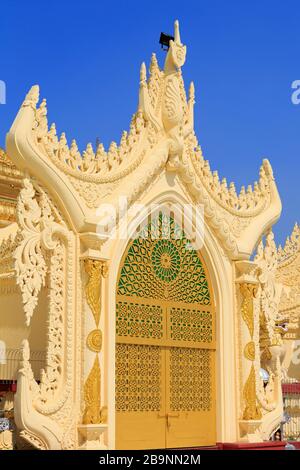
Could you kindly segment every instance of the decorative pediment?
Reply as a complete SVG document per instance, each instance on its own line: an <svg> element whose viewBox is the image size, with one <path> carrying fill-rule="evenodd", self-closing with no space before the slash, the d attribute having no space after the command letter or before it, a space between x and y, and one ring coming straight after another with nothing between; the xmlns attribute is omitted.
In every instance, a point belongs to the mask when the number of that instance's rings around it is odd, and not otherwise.
<svg viewBox="0 0 300 470"><path fill-rule="evenodd" d="M108 202L117 206L119 195L126 196L129 205L142 198L143 192L161 172L173 172L185 187L194 203L203 205L207 222L230 257L236 259L249 257L259 239L280 216L281 204L270 163L266 160L262 163L258 181L237 193L234 183L227 184L226 178L220 179L217 171L211 171L209 161L205 160L194 132L194 114L195 92L191 82L187 98L181 71L186 55L186 47L181 42L178 24L176 20L174 34L165 61L164 69L160 69L154 53L151 60L148 78L145 63L141 65L138 108L131 121L129 131L122 134L119 144L113 141L106 151L100 142L95 149L90 142L84 151L80 152L75 140L68 141L65 133L57 135L55 124L48 125L46 100L39 101L39 87L34 85L28 93L7 138L7 145L10 156L18 168L29 171L49 189L66 211L77 231L84 233L96 231L96 211L100 204Z"/></svg>

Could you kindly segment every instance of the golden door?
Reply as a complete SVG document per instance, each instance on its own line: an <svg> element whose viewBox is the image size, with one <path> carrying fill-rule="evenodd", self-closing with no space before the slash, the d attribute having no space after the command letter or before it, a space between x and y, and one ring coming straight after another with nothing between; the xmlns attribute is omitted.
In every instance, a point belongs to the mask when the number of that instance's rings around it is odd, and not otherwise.
<svg viewBox="0 0 300 470"><path fill-rule="evenodd" d="M215 312L210 283L202 260L199 253L192 249L189 241L183 232L179 238L176 223L172 217L160 216L151 225L151 236L137 238L130 243L123 258L119 275L116 312L116 449L141 449L207 446L216 444L215 367ZM164 238L165 226L169 226L168 239Z"/></svg>

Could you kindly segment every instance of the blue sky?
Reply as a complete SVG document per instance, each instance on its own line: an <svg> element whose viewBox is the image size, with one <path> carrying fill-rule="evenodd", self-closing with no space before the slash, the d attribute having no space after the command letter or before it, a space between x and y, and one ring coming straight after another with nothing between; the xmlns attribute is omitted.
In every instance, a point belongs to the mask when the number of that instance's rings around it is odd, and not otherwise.
<svg viewBox="0 0 300 470"><path fill-rule="evenodd" d="M95 142L97 137L107 146L111 140L119 140L123 129L128 129L131 116L137 105L139 70L142 61L149 63L152 52L156 52L161 66L165 58L158 42L160 31L172 33L174 19L179 18L182 40L187 46L187 59L183 70L186 86L193 80L196 92L195 129L205 156L222 177L235 181L238 186L256 181L262 158L270 158L283 203L283 211L281 219L275 228L277 240L282 242L291 231L295 221L300 221L299 201L300 197L300 105L296 106L291 103L291 83L300 77L299 43L300 3L295 1L225 1L217 0L195 1L98 1L90 0L66 1L5 0L1 6L0 46L0 79L5 81L7 86L7 105L0 105L0 146L4 146L5 136L28 89L37 82L40 86L42 97L47 97L49 120L56 122L59 133L65 131L69 140L76 138L82 150L88 142Z"/></svg>

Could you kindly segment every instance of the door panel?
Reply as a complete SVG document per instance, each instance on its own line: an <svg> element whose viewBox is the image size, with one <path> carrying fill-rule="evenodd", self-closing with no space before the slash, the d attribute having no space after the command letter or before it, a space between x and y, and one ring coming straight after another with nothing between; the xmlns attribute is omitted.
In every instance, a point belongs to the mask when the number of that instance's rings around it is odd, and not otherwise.
<svg viewBox="0 0 300 470"><path fill-rule="evenodd" d="M142 300L131 302L129 297L120 297L118 307L116 358L116 409L117 413L116 440L118 449L141 449L203 446L214 445L216 441L215 402L215 351L212 316L209 310L189 305L183 308L159 304L152 300ZM180 343L184 347L176 347ZM175 347L169 346L175 343Z"/></svg>
<svg viewBox="0 0 300 470"><path fill-rule="evenodd" d="M162 347L121 343L116 345L116 410L117 414L116 425L116 439L117 449L148 449L165 447L165 395L165 351Z"/></svg>

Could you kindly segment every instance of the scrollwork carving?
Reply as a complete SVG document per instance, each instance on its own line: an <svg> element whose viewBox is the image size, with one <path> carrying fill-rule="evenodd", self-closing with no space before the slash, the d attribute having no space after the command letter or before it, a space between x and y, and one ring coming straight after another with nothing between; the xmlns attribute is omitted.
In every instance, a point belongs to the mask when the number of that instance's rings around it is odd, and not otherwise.
<svg viewBox="0 0 300 470"><path fill-rule="evenodd" d="M22 241L16 249L14 254L16 275L17 284L20 286L23 302L26 321L27 326L29 326L31 318L38 301L38 297L41 287L45 285L45 281L47 270L46 262L42 251L41 238L41 221L43 217L42 211L35 198L35 190L30 180L26 177L23 182L24 186L19 195L17 206L17 211L18 223L21 231Z"/></svg>

